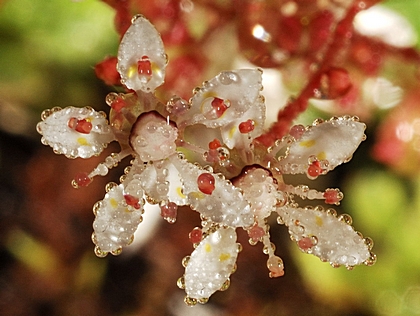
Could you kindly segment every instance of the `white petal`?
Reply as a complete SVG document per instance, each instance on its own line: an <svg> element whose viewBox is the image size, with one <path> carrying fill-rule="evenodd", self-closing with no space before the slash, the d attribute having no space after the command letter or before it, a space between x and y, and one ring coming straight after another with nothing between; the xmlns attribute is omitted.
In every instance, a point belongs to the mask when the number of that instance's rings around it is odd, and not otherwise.
<svg viewBox="0 0 420 316"><path fill-rule="evenodd" d="M265 105L262 97L260 93L262 89L262 72L258 69L244 69L233 71L225 71L203 84L203 87L196 89L194 95L191 99L191 107L187 113L183 116L184 124L189 125L202 124L210 128L226 126L233 121L241 120L240 122L250 119L255 120L255 129L249 134L253 138L259 136L262 132L265 119ZM214 98L223 99L228 108L217 115L214 110L214 107L211 105ZM249 111L255 106L255 110Z"/></svg>
<svg viewBox="0 0 420 316"><path fill-rule="evenodd" d="M187 265L184 277L185 281L185 290L188 297L195 299L205 299L210 297L213 293L222 288L223 284L227 281L234 268L239 250L236 240L236 231L232 228L219 228L218 230L208 235L198 246L193 252Z"/></svg>
<svg viewBox="0 0 420 316"><path fill-rule="evenodd" d="M296 208L287 206L280 209L279 214L287 227L288 226L290 235L294 240L299 241L309 237L313 242L313 246L306 249L308 253L311 253L324 261L327 261L335 265L344 265L350 267L364 263L368 261L371 255L369 248L362 237L355 231L353 227L329 212L325 211L319 207L314 209L308 208Z"/></svg>
<svg viewBox="0 0 420 316"><path fill-rule="evenodd" d="M301 138L290 146L288 154L284 159L280 160L279 167L282 173L288 174L303 173L307 171L309 163L308 159L312 156L320 160L324 160L328 161L328 170L332 170L337 166L349 160L359 145L365 138L364 131L366 127L365 124L359 122L355 119L350 117L340 117L323 122L310 127L305 131Z"/></svg>
<svg viewBox="0 0 420 316"><path fill-rule="evenodd" d="M121 41L118 53L118 62L117 69L122 79L122 83L128 88L138 91L139 90L146 92L154 91L156 87L160 86L164 81L167 58L160 35L153 25L141 15L134 17L132 24L127 31ZM144 55L148 63L150 61L151 76L139 74L138 69L139 65L138 62L142 62Z"/></svg>
<svg viewBox="0 0 420 316"><path fill-rule="evenodd" d="M158 203L162 201L168 201L176 203L178 206L187 204L187 198L183 193L183 188L182 178L177 169L170 160L164 160L154 163L149 163L144 167L136 161L132 165L138 167L130 169L129 177L133 177L140 180L147 196Z"/></svg>
<svg viewBox="0 0 420 316"><path fill-rule="evenodd" d="M113 132L106 119L102 113L96 111L89 107L80 108L72 107L67 107L63 109L56 108L44 111L43 116L43 121L39 122L37 126L38 132L43 135L42 140L43 143L52 147L55 153L59 154L63 154L69 158L77 158L75 157L88 158L100 154L107 145L115 139ZM88 133L81 133L69 127L69 121L73 118L80 120L88 120L92 125L92 130Z"/></svg>
<svg viewBox="0 0 420 316"><path fill-rule="evenodd" d="M96 217L93 224L94 232L94 241L97 247L96 253L103 254L110 252L118 254L122 247L129 245L132 241L133 235L141 221L144 203L143 198L143 193L139 184L133 182L128 184L127 189L124 189L123 185L115 185L109 190L104 199L96 204L95 209ZM128 205L124 195L128 194L139 201L136 206Z"/></svg>
<svg viewBox="0 0 420 316"><path fill-rule="evenodd" d="M263 100L260 98L254 101L254 105L241 115L239 119L233 120L225 125L221 129L221 134L224 142L230 149L234 148L238 149L249 148L250 145L253 139L261 135L263 127L265 120L265 106ZM241 133L240 128L240 124L248 121L252 121L254 128L251 132L247 133Z"/></svg>
<svg viewBox="0 0 420 316"><path fill-rule="evenodd" d="M241 193L239 189L234 186L228 181L218 175L190 163L175 156L171 160L181 176L183 184L182 193L186 196L191 207L205 217L215 222L234 227L247 227L253 224L253 215L249 204ZM214 191L210 194L206 194L200 191L197 182L199 175L207 173L214 177Z"/></svg>

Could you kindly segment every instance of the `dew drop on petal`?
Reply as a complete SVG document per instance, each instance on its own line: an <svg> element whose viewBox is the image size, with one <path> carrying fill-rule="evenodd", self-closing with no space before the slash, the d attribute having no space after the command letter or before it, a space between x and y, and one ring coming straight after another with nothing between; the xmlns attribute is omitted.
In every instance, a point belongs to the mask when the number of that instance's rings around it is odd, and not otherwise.
<svg viewBox="0 0 420 316"><path fill-rule="evenodd" d="M292 126L289 132L290 135L296 139L294 140L299 140L305 131L305 127L302 125L296 125Z"/></svg>
<svg viewBox="0 0 420 316"><path fill-rule="evenodd" d="M173 202L169 202L169 203L163 205L162 204L160 208L161 210L161 216L170 223L174 223L176 221L177 213L178 206L174 203Z"/></svg>
<svg viewBox="0 0 420 316"><path fill-rule="evenodd" d="M267 261L267 266L270 272L269 276L272 278L279 277L284 275L284 267L283 262L281 258L277 256L271 256Z"/></svg>

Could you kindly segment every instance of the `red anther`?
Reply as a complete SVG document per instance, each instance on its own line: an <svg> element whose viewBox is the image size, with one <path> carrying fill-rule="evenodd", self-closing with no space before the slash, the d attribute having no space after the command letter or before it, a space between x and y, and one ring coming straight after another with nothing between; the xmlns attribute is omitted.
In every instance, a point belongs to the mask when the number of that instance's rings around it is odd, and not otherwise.
<svg viewBox="0 0 420 316"><path fill-rule="evenodd" d="M212 100L211 105L215 111L218 118L221 117L228 108L228 107L224 101L225 100L216 97Z"/></svg>
<svg viewBox="0 0 420 316"><path fill-rule="evenodd" d="M209 173L203 173L197 178L197 182L199 190L203 193L209 195L211 195L215 188L215 178Z"/></svg>
<svg viewBox="0 0 420 316"><path fill-rule="evenodd" d="M89 121L85 119L79 120L77 118L73 117L69 119L68 123L68 127L80 133L87 134L89 134L92 129L92 123Z"/></svg>
<svg viewBox="0 0 420 316"><path fill-rule="evenodd" d="M79 173L75 176L74 181L78 188L79 187L85 187L89 185L92 181L92 180L86 172L82 172L80 173Z"/></svg>
<svg viewBox="0 0 420 316"><path fill-rule="evenodd" d="M254 130L255 126L255 122L253 120L249 119L248 120L239 124L239 132L243 134L248 133Z"/></svg>
<svg viewBox="0 0 420 316"><path fill-rule="evenodd" d="M142 56L141 61L140 59L137 63L138 69L138 74L141 75L148 76L152 76L152 72L151 63L148 56Z"/></svg>
<svg viewBox="0 0 420 316"><path fill-rule="evenodd" d="M323 171L320 165L320 162L318 161L314 161L308 168L307 173L310 177L315 178L319 176L322 172Z"/></svg>
<svg viewBox="0 0 420 316"><path fill-rule="evenodd" d="M209 143L209 149L213 149L214 150L222 146L221 145L221 144L219 140L217 139L215 139Z"/></svg>
<svg viewBox="0 0 420 316"><path fill-rule="evenodd" d="M119 113L126 105L126 101L124 100L120 97L119 96L116 100L112 102L111 107L114 110Z"/></svg>
<svg viewBox="0 0 420 316"><path fill-rule="evenodd" d="M339 203L342 199L343 195L342 194L338 189L327 189L324 193L323 195L325 199L325 203L330 204L339 204Z"/></svg>
<svg viewBox="0 0 420 316"><path fill-rule="evenodd" d="M189 239L191 243L195 244L201 242L203 235L202 230L200 228L196 227L189 233Z"/></svg>
<svg viewBox="0 0 420 316"><path fill-rule="evenodd" d="M168 204L163 205L162 204L160 208L161 210L161 216L165 219L169 221L170 223L174 223L176 219L177 215L177 211L178 207L175 203L171 202L166 203Z"/></svg>
<svg viewBox="0 0 420 316"><path fill-rule="evenodd" d="M89 121L85 119L81 119L83 120L78 120L76 125L75 130L80 133L87 134L89 134L92 129L92 123Z"/></svg>
<svg viewBox="0 0 420 316"><path fill-rule="evenodd" d="M71 118L70 118L68 122L68 126L70 129L74 129L76 128L78 119L74 117L73 117Z"/></svg>
<svg viewBox="0 0 420 316"><path fill-rule="evenodd" d="M127 204L135 208L136 209L140 209L141 207L140 202L139 204L139 199L131 195L127 194L123 196Z"/></svg>

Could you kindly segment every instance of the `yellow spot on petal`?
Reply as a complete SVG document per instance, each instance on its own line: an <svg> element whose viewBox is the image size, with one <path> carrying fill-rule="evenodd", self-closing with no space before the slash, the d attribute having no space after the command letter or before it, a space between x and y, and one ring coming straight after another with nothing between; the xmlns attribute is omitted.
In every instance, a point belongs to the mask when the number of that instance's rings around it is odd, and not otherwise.
<svg viewBox="0 0 420 316"><path fill-rule="evenodd" d="M137 66L138 65L134 64L131 66L130 67L127 72L127 76L130 78L134 76L136 73L137 75Z"/></svg>
<svg viewBox="0 0 420 316"><path fill-rule="evenodd" d="M157 63L151 62L151 69L152 73L157 72L161 71L160 70L160 68Z"/></svg>
<svg viewBox="0 0 420 316"><path fill-rule="evenodd" d="M79 137L77 140L77 141L80 145L85 146L89 144L86 138L82 137Z"/></svg>
<svg viewBox="0 0 420 316"><path fill-rule="evenodd" d="M319 160L325 160L326 158L326 154L323 150L322 152L318 153L317 158Z"/></svg>
<svg viewBox="0 0 420 316"><path fill-rule="evenodd" d="M110 199L110 204L113 208L117 208L118 204L118 202L113 198Z"/></svg>
<svg viewBox="0 0 420 316"><path fill-rule="evenodd" d="M198 192L199 191L195 192L191 192L190 196L193 198L197 199L201 199L205 198L205 196L202 192Z"/></svg>
<svg viewBox="0 0 420 316"><path fill-rule="evenodd" d="M204 247L204 248L207 253L211 252L212 248L210 244L208 243L206 243Z"/></svg>
<svg viewBox="0 0 420 316"><path fill-rule="evenodd" d="M216 97L216 95L214 91L205 91L207 92L203 93L203 98L205 99L210 98L214 99L212 98Z"/></svg>
<svg viewBox="0 0 420 316"><path fill-rule="evenodd" d="M309 140L305 141L301 141L299 144L300 146L309 148L315 145L316 141L314 140Z"/></svg>
<svg viewBox="0 0 420 316"><path fill-rule="evenodd" d="M316 216L315 220L316 218L316 225L318 226L322 226L323 225L323 221L321 217L320 216Z"/></svg>
<svg viewBox="0 0 420 316"><path fill-rule="evenodd" d="M229 138L233 138L234 134L236 130L236 126L234 126L230 129L229 134Z"/></svg>
<svg viewBox="0 0 420 316"><path fill-rule="evenodd" d="M177 194L182 198L184 199L187 197L183 194L182 189L182 187L177 187L176 190Z"/></svg>
<svg viewBox="0 0 420 316"><path fill-rule="evenodd" d="M227 260L232 256L228 253L222 253L221 255L220 253L219 260L220 261L222 262Z"/></svg>

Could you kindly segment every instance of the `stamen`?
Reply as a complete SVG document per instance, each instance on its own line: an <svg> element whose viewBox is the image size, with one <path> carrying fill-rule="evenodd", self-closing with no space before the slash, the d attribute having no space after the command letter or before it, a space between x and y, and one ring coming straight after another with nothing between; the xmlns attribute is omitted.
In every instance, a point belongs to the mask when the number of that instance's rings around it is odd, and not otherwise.
<svg viewBox="0 0 420 316"><path fill-rule="evenodd" d="M217 118L220 118L228 108L230 105L227 101L225 104L225 100L215 97L211 103L211 105L215 111L216 113Z"/></svg>
<svg viewBox="0 0 420 316"><path fill-rule="evenodd" d="M148 56L142 56L141 61L140 59L137 63L137 66L138 74L141 76L151 77L152 75L152 69L150 60Z"/></svg>
<svg viewBox="0 0 420 316"><path fill-rule="evenodd" d="M211 195L215 188L215 178L209 173L203 173L197 178L197 182L199 190L203 193L209 195Z"/></svg>
<svg viewBox="0 0 420 316"><path fill-rule="evenodd" d="M68 127L75 130L76 131L83 134L88 134L91 132L92 128L92 124L89 120L85 119L82 119L80 120L74 117L73 117L69 119L68 123Z"/></svg>
<svg viewBox="0 0 420 316"><path fill-rule="evenodd" d="M239 124L239 129L240 133L245 134L253 131L255 127L255 122L253 120L249 119L248 120Z"/></svg>
<svg viewBox="0 0 420 316"><path fill-rule="evenodd" d="M81 187L85 187L89 185L92 181L92 180L86 172L81 172L77 174L72 182L72 186L76 188Z"/></svg>
<svg viewBox="0 0 420 316"><path fill-rule="evenodd" d="M191 243L195 244L200 243L203 237L203 233L201 228L195 227L189 234L189 239Z"/></svg>

